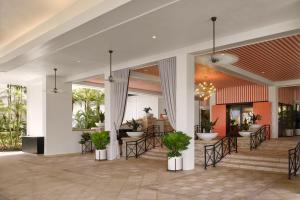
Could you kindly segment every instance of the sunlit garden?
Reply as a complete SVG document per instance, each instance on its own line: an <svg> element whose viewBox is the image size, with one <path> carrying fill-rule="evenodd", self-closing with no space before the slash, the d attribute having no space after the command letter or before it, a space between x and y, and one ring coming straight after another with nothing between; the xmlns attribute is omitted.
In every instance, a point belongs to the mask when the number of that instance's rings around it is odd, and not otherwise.
<svg viewBox="0 0 300 200"><path fill-rule="evenodd" d="M26 134L26 88L22 86L16 85L11 85L0 85L0 151L10 151L21 150L21 144L22 136Z"/></svg>

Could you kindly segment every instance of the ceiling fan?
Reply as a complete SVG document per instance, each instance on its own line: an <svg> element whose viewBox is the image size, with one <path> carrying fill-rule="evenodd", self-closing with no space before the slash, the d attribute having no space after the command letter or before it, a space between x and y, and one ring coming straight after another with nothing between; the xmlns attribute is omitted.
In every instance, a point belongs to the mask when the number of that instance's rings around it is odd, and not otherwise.
<svg viewBox="0 0 300 200"><path fill-rule="evenodd" d="M110 70L109 75L107 79L104 80L107 81L111 83L121 82L125 82L125 80L122 80L117 77L113 77L112 72L112 55L114 51L113 50L109 50L108 52L109 54Z"/></svg>
<svg viewBox="0 0 300 200"><path fill-rule="evenodd" d="M213 16L215 17L211 17L211 19L213 26L213 45L212 54L205 55L197 57L197 63L200 63L204 65L214 66L221 65L232 64L238 61L238 58L235 56L231 54L225 53L216 53L215 48L215 29L215 25L217 18L217 17Z"/></svg>
<svg viewBox="0 0 300 200"><path fill-rule="evenodd" d="M52 69L54 70L54 88L49 91L49 93L54 94L61 93L64 91L62 90L57 88L57 73L58 69L56 68Z"/></svg>

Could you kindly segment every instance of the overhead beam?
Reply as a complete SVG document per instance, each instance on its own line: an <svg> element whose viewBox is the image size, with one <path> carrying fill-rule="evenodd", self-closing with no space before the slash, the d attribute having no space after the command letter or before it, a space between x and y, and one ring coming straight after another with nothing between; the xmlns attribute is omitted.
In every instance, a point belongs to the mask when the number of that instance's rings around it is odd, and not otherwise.
<svg viewBox="0 0 300 200"><path fill-rule="evenodd" d="M274 82L275 85L279 87L287 87L300 86L300 79L294 79L294 80L278 81Z"/></svg>
<svg viewBox="0 0 300 200"><path fill-rule="evenodd" d="M255 83L258 83L271 86L272 85L274 85L274 82L270 80L258 75L248 71L240 68L233 65L225 65L221 66L215 66L214 68L218 70L219 71L229 74L238 78L239 78L251 81Z"/></svg>

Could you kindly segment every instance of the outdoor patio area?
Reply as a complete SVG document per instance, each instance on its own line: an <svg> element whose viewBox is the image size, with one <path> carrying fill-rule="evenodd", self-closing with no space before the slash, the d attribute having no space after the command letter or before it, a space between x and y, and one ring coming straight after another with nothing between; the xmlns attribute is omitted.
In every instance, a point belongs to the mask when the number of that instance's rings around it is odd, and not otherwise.
<svg viewBox="0 0 300 200"><path fill-rule="evenodd" d="M3 200L63 200L70 199L74 200L123 199L200 199L261 199L265 200L269 199L273 200L280 199L300 199L300 178L288 180L286 175L237 169L233 169L222 167L210 168L204 172L203 166L196 166L196 170L173 173L175 172L166 172L166 162L143 159L139 159L107 161L103 162L94 160L94 154L60 156L50 157L21 154L23 155L0 156L0 199Z"/></svg>

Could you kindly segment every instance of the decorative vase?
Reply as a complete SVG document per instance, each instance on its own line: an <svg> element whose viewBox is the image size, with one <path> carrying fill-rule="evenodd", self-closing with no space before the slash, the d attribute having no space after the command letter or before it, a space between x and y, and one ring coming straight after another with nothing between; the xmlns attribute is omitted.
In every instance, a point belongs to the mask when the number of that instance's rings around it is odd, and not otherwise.
<svg viewBox="0 0 300 200"><path fill-rule="evenodd" d="M241 135L243 137L250 137L250 136L252 132L250 131L239 131L239 135Z"/></svg>
<svg viewBox="0 0 300 200"><path fill-rule="evenodd" d="M214 139L218 136L218 133L196 133L199 138L205 141L210 141Z"/></svg>
<svg viewBox="0 0 300 200"><path fill-rule="evenodd" d="M182 156L178 157L168 157L168 170L173 171L182 170Z"/></svg>
<svg viewBox="0 0 300 200"><path fill-rule="evenodd" d="M102 150L95 150L95 159L98 160L106 160L107 158L106 149Z"/></svg>
<svg viewBox="0 0 300 200"><path fill-rule="evenodd" d="M141 137L144 133L145 132L139 131L134 131L132 132L126 132L129 137Z"/></svg>
<svg viewBox="0 0 300 200"><path fill-rule="evenodd" d="M290 137L294 135L294 130L292 129L285 129L285 134L287 135L284 135Z"/></svg>

